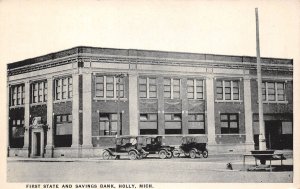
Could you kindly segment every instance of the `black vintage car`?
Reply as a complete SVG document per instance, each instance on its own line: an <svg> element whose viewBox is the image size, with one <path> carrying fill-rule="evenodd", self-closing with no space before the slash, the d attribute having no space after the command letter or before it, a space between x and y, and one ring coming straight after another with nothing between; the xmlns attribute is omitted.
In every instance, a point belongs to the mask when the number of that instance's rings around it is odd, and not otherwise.
<svg viewBox="0 0 300 189"><path fill-rule="evenodd" d="M119 159L121 155L122 156L128 156L130 160L140 159L143 157L147 156L148 153L143 150L142 148L142 144L138 140L139 138L135 136L122 136L124 137L120 137L116 138L115 142L116 146L112 148L108 148L104 149L104 151L102 155L104 160L113 159Z"/></svg>
<svg viewBox="0 0 300 189"><path fill-rule="evenodd" d="M164 145L162 141L163 140L162 136L157 136L155 137L144 137L143 140L143 147L142 145L143 150L149 153L150 154L158 154L161 159L170 158L172 157L172 153L175 148L173 147ZM144 156L147 157L148 154Z"/></svg>
<svg viewBox="0 0 300 189"><path fill-rule="evenodd" d="M187 136L182 138L182 143L178 149L173 150L173 156L176 157L180 157L180 155L181 153L185 155L186 157L195 158L198 156L202 155L205 158L209 157L208 156L208 151L206 147L206 143L199 143L195 137L191 136Z"/></svg>

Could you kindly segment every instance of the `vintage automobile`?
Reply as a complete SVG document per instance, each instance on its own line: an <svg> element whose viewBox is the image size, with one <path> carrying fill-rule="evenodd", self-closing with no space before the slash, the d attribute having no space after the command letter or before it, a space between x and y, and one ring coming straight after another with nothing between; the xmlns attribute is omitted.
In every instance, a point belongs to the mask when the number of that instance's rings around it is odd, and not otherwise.
<svg viewBox="0 0 300 189"><path fill-rule="evenodd" d="M136 136L123 136L121 137L117 137L115 141L116 146L112 148L108 148L104 149L104 151L102 155L103 159L107 160L110 159L120 159L120 156L128 156L130 160L140 159L148 155L146 154L149 154L142 149L142 145L138 139L140 139Z"/></svg>
<svg viewBox="0 0 300 189"><path fill-rule="evenodd" d="M158 154L161 159L171 158L173 153L172 153L175 148L173 147L164 145L162 141L163 139L163 137L161 136L158 136L154 137L144 137L142 142L143 146L142 145L143 150L149 153L150 154ZM144 156L145 157L147 157L148 154Z"/></svg>
<svg viewBox="0 0 300 189"><path fill-rule="evenodd" d="M199 143L195 137L191 136L186 136L182 138L182 142L179 148L180 149L177 149L173 150L173 156L176 157L180 157L181 154L183 154L187 157L194 158L201 155L205 158L209 157L208 156L208 151L206 147L206 143Z"/></svg>

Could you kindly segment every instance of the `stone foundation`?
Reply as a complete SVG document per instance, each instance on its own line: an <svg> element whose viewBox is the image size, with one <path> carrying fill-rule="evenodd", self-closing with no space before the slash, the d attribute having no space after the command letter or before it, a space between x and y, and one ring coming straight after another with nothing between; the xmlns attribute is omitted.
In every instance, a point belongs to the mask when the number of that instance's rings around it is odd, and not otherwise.
<svg viewBox="0 0 300 189"><path fill-rule="evenodd" d="M208 143L207 148L210 154L214 154L231 153L246 153L252 151L250 150L254 150L254 143L247 143L239 144L233 143L235 144L209 144Z"/></svg>
<svg viewBox="0 0 300 189"><path fill-rule="evenodd" d="M43 157L50 158L102 158L103 148L95 147L62 147L58 148L45 148L46 152ZM245 153L249 152L254 149L254 143L245 143L241 144L208 144L207 147L210 155L211 154L234 153ZM9 151L8 156L11 157L29 157L28 154L29 153L28 149L20 148L10 148Z"/></svg>
<svg viewBox="0 0 300 189"><path fill-rule="evenodd" d="M9 149L8 150L8 156L11 157L29 157L29 149L27 148L11 148Z"/></svg>
<svg viewBox="0 0 300 189"><path fill-rule="evenodd" d="M62 157L69 158L97 158L97 157L101 158L102 156L103 149L101 148L96 148L90 147L92 148L85 148L80 147L76 148L55 148L53 151L53 157L56 158L64 158Z"/></svg>

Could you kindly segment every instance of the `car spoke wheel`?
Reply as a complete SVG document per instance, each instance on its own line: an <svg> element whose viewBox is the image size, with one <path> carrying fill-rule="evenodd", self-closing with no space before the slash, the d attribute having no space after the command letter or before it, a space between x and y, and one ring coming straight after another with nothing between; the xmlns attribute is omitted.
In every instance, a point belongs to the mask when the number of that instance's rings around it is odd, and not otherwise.
<svg viewBox="0 0 300 189"><path fill-rule="evenodd" d="M134 151L130 151L128 155L129 155L129 159L132 160L138 159L137 158L137 153Z"/></svg>
<svg viewBox="0 0 300 189"><path fill-rule="evenodd" d="M185 157L189 157L191 155L187 152L184 152Z"/></svg>
<svg viewBox="0 0 300 189"><path fill-rule="evenodd" d="M209 157L208 156L208 150L207 152L206 150L202 152L202 156L205 158Z"/></svg>
<svg viewBox="0 0 300 189"><path fill-rule="evenodd" d="M172 158L172 153L173 152L169 151L167 153L167 158Z"/></svg>
<svg viewBox="0 0 300 189"><path fill-rule="evenodd" d="M192 159L196 158L196 151L192 149L193 150L190 150L189 154Z"/></svg>
<svg viewBox="0 0 300 189"><path fill-rule="evenodd" d="M167 156L167 152L165 150L161 150L159 153L159 156L161 159L165 159Z"/></svg>
<svg viewBox="0 0 300 189"><path fill-rule="evenodd" d="M111 156L109 152L105 150L102 155L103 159L106 160L110 159L111 157Z"/></svg>
<svg viewBox="0 0 300 189"><path fill-rule="evenodd" d="M174 157L180 157L180 153L179 150L175 149L176 150L172 150L174 151L172 152Z"/></svg>

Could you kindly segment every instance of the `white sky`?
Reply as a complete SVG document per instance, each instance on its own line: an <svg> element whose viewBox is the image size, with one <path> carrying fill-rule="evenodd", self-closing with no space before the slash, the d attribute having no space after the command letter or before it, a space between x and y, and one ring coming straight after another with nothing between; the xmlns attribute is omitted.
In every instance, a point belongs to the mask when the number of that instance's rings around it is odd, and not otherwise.
<svg viewBox="0 0 300 189"><path fill-rule="evenodd" d="M81 45L101 47L178 51L235 55L247 55L256 56L255 41L255 7L259 8L261 46L261 56L268 57L295 58L295 54L299 52L299 36L300 1L259 1L164 1L103 1L46 1L42 2L34 1L19 2L15 1L0 1L0 34L1 63L9 63Z"/></svg>

